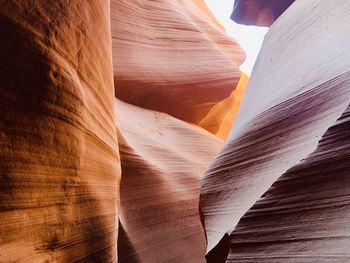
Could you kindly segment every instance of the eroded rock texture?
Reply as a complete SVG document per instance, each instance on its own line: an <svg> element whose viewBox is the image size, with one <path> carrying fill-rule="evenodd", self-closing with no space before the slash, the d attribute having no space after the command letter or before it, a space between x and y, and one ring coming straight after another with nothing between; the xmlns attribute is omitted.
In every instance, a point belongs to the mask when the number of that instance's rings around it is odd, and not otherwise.
<svg viewBox="0 0 350 263"><path fill-rule="evenodd" d="M200 179L205 169L223 143L218 137L225 138L232 125L231 116L235 116L244 90L246 86L247 78L244 74L240 85L237 85L242 73L237 69L244 58L244 53L235 41L226 35L203 1L198 0L172 1L160 0L154 1L112 0L112 25L114 72L117 99L116 108L122 168L120 232L118 245L120 262L175 262L205 262L205 236L201 226L198 208L200 184ZM198 124L208 130L201 129Z"/></svg>
<svg viewBox="0 0 350 263"><path fill-rule="evenodd" d="M350 259L347 250L349 221L347 217L349 211L347 197L349 189L347 184L348 154L348 107L350 100L350 54L347 50L350 35L348 30L350 3L346 1L339 1L336 5L329 1L315 0L311 1L296 1L279 20L275 22L267 35L250 81L246 96L233 131L227 143L207 171L203 180L200 207L208 241L208 262L224 262L231 246L227 262L346 262Z"/></svg>
<svg viewBox="0 0 350 263"><path fill-rule="evenodd" d="M235 0L234 9L231 18L238 23L243 24L250 25L265 26L269 27L295 0Z"/></svg>
<svg viewBox="0 0 350 263"><path fill-rule="evenodd" d="M264 195L245 215L231 236L231 249L227 262L261 262L265 263L290 262L296 263L331 262L350 262L349 248L350 202L348 197L350 190L349 174L350 158L350 139L349 135L350 121L350 108L348 107L341 117L325 134L313 153L282 175ZM346 73L343 77L349 79L350 75ZM347 89L350 81L346 81Z"/></svg>
<svg viewBox="0 0 350 263"><path fill-rule="evenodd" d="M237 84L240 77L240 72L238 68L245 56L243 51L235 41L219 29L213 18L209 17L201 10L205 10L203 1L192 2L192 0L174 1L158 0L154 1L118 0L112 0L112 23L114 74L116 85L116 96L125 102L142 107L167 113L177 118L197 124L203 119L213 106L228 97ZM201 9L196 5L201 3Z"/></svg>
<svg viewBox="0 0 350 263"><path fill-rule="evenodd" d="M128 263L137 262L203 262L205 253L205 238L200 222L198 210L200 183L200 178L209 162L222 144L220 140L208 132L163 113L147 110L120 101L116 101L116 111L119 129L119 138L122 168L121 195L121 212L120 221L124 232L119 237L119 261Z"/></svg>
<svg viewBox="0 0 350 263"><path fill-rule="evenodd" d="M0 3L0 172L0 262L116 262L117 204L118 187L120 171L114 112L114 93L112 69L109 1L103 0L64 0L56 1L42 0L28 1L7 0Z"/></svg>

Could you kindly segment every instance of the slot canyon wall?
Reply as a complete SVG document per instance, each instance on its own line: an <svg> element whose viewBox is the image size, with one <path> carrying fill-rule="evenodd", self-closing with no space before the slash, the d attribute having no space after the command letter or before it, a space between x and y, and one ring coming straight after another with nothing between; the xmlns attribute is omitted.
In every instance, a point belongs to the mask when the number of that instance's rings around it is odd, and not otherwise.
<svg viewBox="0 0 350 263"><path fill-rule="evenodd" d="M120 167L114 111L114 94L109 1L105 0L62 0L58 1L40 0L31 1L7 0L0 3L0 137L0 262L116 262L116 245L118 221L117 207L120 175Z"/></svg>
<svg viewBox="0 0 350 263"><path fill-rule="evenodd" d="M200 179L205 169L221 147L231 128L233 120L237 113L248 79L238 68L245 58L245 54L236 41L227 35L202 0L171 1L162 0L156 1L114 0L111 3L111 17L113 48L114 76L116 91L116 113L120 149L122 173L121 187L120 226L118 245L119 262L131 263L136 262L205 262L205 236L200 221L198 205L199 201Z"/></svg>
<svg viewBox="0 0 350 263"><path fill-rule="evenodd" d="M0 2L0 35L5 36L0 44L1 129L0 262L205 262L205 235L200 222L198 206L201 177L206 167L221 147L230 130L243 96L249 78L237 69L246 57L236 41L227 35L202 0L166 1L94 0L58 1L37 0L29 2L12 0Z"/></svg>
<svg viewBox="0 0 350 263"><path fill-rule="evenodd" d="M0 2L0 119L0 262L77 262L166 263L294 262L349 262L349 181L347 177L350 160L349 114L350 90L349 66L350 53L346 51L350 38L348 30L350 2L339 0L336 5L329 0L283 1L236 0L232 17L241 24L271 26L248 84L248 76L238 69L245 58L244 52L235 40L228 36L202 0L82 0L32 1L8 0Z"/></svg>
<svg viewBox="0 0 350 263"><path fill-rule="evenodd" d="M349 113L350 91L349 64L350 54L347 49L350 35L348 30L350 3L346 1L335 2L316 0L311 1L296 1L271 27L266 37L252 74L244 101L232 132L227 142L205 173L202 183L200 202L201 215L207 238L207 261L216 263L225 262L348 262L350 258L348 250L350 222L348 216L350 211L348 174L349 160Z"/></svg>

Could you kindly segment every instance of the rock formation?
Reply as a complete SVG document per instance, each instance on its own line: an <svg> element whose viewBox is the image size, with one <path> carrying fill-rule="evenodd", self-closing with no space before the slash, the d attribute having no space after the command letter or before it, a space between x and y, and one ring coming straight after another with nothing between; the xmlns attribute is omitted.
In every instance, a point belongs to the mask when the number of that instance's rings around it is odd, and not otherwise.
<svg viewBox="0 0 350 263"><path fill-rule="evenodd" d="M244 98L248 77L237 69L246 56L234 39L230 38L202 0L83 0L31 1L5 0L0 5L0 119L0 262L72 262L171 263L204 262L206 257L208 263L259 262L265 263L290 262L346 262L350 260L348 249L350 220L349 181L347 175L350 164L350 72L350 54L347 50L350 34L348 30L350 2L343 0L337 2L317 0L301 1L276 1L241 0L236 3L233 17L240 23L267 26L273 24L266 38Z"/></svg>
<svg viewBox="0 0 350 263"><path fill-rule="evenodd" d="M347 130L349 123L350 80L349 69L350 53L346 51L350 36L348 31L350 3L346 1L340 1L336 5L329 1L313 0L311 1L296 1L279 20L274 23L267 35L250 80L245 99L234 128L225 146L206 172L202 184L200 207L208 243L207 252L208 262L347 262L349 258L347 229L350 223L347 215L349 211L347 176L349 161L349 150Z"/></svg>
<svg viewBox="0 0 350 263"><path fill-rule="evenodd" d="M236 118L244 96L248 83L249 78L246 74L242 72L240 79L237 85L230 95L230 96L225 99L214 106L208 113L199 123L199 125L217 136L222 139L226 139L228 136L234 123Z"/></svg>
<svg viewBox="0 0 350 263"><path fill-rule="evenodd" d="M235 0L235 4L231 18L238 23L249 25L265 26L269 27L295 0Z"/></svg>
<svg viewBox="0 0 350 263"><path fill-rule="evenodd" d="M116 90L116 113L122 166L120 230L118 245L119 260L126 263L137 262L205 262L205 238L198 211L200 179L205 169L224 142L220 138L226 138L231 127L243 94L248 78L237 69L244 59L244 53L237 43L225 34L222 27L210 12L202 0L170 1L157 1L113 0L111 8L113 47L114 75Z"/></svg>
<svg viewBox="0 0 350 263"><path fill-rule="evenodd" d="M3 38L0 44L0 121L1 129L0 154L1 158L0 197L0 262L117 262L117 236L119 223L119 262L204 262L205 237L200 221L198 207L201 174L221 146L230 129L248 79L237 69L246 56L238 44L228 36L202 0L165 1L105 0L50 1L44 0L27 1L9 0L0 3L0 33ZM121 198L119 203L119 184L122 167Z"/></svg>
<svg viewBox="0 0 350 263"><path fill-rule="evenodd" d="M114 93L112 69L109 1L105 0L62 0L58 1L40 0L33 1L7 0L0 3L0 111L0 128L0 262L116 262L117 204L120 168L114 112Z"/></svg>
<svg viewBox="0 0 350 263"><path fill-rule="evenodd" d="M112 10L111 17L112 24L114 75L116 86L116 95L119 99L134 105L167 113L177 118L197 124L205 117L212 107L229 96L240 78L240 72L238 68L245 56L243 51L235 41L219 29L215 22L202 12L203 8L198 8L192 0L174 1L159 0L155 1L113 0L111 6Z"/></svg>
<svg viewBox="0 0 350 263"><path fill-rule="evenodd" d="M118 100L116 104L116 112L119 129L119 139L122 169L121 192L121 212L120 221L125 234L119 235L119 262L131 263L136 262L204 262L205 246L205 239L200 220L198 210L200 179L207 165L222 145L222 141L203 129L176 119L166 114L145 109L128 104Z"/></svg>

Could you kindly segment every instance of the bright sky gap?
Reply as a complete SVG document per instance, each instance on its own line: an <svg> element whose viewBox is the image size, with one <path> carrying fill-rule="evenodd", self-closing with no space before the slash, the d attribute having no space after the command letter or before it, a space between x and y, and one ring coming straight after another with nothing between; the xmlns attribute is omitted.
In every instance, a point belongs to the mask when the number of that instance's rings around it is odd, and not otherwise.
<svg viewBox="0 0 350 263"><path fill-rule="evenodd" d="M249 26L240 25L232 21L230 18L233 8L234 0L205 0L209 8L224 27L226 28L226 32L236 40L239 41L238 42L246 53L247 57L245 62L241 65L240 69L244 72L250 75L263 41L265 35L269 28Z"/></svg>

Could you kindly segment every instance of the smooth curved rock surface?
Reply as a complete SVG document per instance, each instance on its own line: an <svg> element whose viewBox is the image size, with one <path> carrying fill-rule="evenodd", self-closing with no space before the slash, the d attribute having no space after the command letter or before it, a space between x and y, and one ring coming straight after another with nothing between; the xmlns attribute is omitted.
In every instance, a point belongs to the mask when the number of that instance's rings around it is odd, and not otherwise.
<svg viewBox="0 0 350 263"><path fill-rule="evenodd" d="M203 119L199 122L199 126L200 126L214 134L218 137L226 140L233 126L241 105L243 101L244 95L248 84L249 78L246 74L242 72L241 77L237 85L232 92L229 97L215 105Z"/></svg>
<svg viewBox="0 0 350 263"><path fill-rule="evenodd" d="M0 262L116 262L117 204L120 169L114 111L114 92L111 56L111 43L109 1L77 0L72 1L64 0L57 1L39 0L33 1L5 0L0 5L0 99Z"/></svg>
<svg viewBox="0 0 350 263"><path fill-rule="evenodd" d="M315 151L299 164L293 167L283 174L263 196L245 215L231 236L231 249L227 262L251 262L274 263L280 262L295 263L311 263L315 262L334 263L350 261L349 244L350 240L349 225L350 201L348 197L350 192L350 180L349 176L350 160L350 138L349 134L350 122L350 107L348 107L339 120L326 132ZM343 77L349 79L350 73ZM347 81L348 89L350 83Z"/></svg>
<svg viewBox="0 0 350 263"><path fill-rule="evenodd" d="M230 262L256 262L255 255L262 262L282 262L272 257L282 251L286 252L286 262L310 262L297 259L297 254L292 254L294 248L290 242L283 242L284 234L279 227L273 235L275 246L271 245L271 257L267 256L267 250L263 251L264 237L258 232L251 239L246 235L235 241L235 229L240 219L281 175L307 157L311 172L322 177L318 168L310 165L318 160L308 156L314 152L322 136L344 112L350 101L349 77L350 55L347 51L350 35L348 30L350 5L348 1L340 1L336 5L328 0L296 1L271 28L267 35L250 80L245 99L230 137L223 149L206 172L202 184L200 207L208 241L207 253L215 263L224 261L216 261L211 251L217 251L226 246L226 242L231 239L233 253L229 256ZM315 253L335 247L338 243L326 242L324 238L318 243L309 240L304 244L305 256L310 249L315 249ZM346 141L336 140L337 136L343 139L341 129L338 134L332 135L333 139L326 139L321 145L329 141L328 148L336 151L338 147L346 147ZM339 175L340 181L346 167L345 160L338 163L335 159L333 169L337 169L333 176ZM317 229L296 229L297 225L290 225L297 230L304 231L304 235L320 235ZM277 223L278 216L274 217L266 214L266 226L273 226L272 222ZM242 226L247 231L247 223L256 210L252 208ZM279 203L291 201L273 199L269 205L279 207ZM256 243L250 249L248 243L253 240L257 242L260 237L262 241L261 245ZM338 231L338 225L328 232L331 236ZM262 211L259 211L259 224L265 225L262 219ZM314 186L305 184L299 191L303 191ZM315 184L326 184L321 177ZM320 220L325 219L325 214L320 210ZM315 207L322 204L321 200L315 200ZM273 229L260 229L271 234ZM339 257L342 259L348 255L339 253ZM335 260L336 254L330 255L331 260ZM332 192L327 198L340 192ZM222 238L232 233L231 238ZM295 189L296 185L291 185L290 190ZM333 154L340 157L342 152ZM281 224L286 224L287 216ZM338 215L343 218L342 210ZM277 232L282 235L279 240ZM323 185L318 191L323 191ZM289 195L288 189L283 188Z"/></svg>
<svg viewBox="0 0 350 263"><path fill-rule="evenodd" d="M222 141L203 129L176 119L166 114L137 107L117 100L116 114L118 122L120 150L122 168L120 220L123 231L119 236L119 262L131 263L138 262L154 263L159 262L205 262L205 237L200 222L198 208L200 184L200 178L207 165L222 145Z"/></svg>
<svg viewBox="0 0 350 263"><path fill-rule="evenodd" d="M235 0L233 12L231 18L236 22L240 24L251 25L263 26L268 27L272 25L276 19L282 15L282 13L296 0Z"/></svg>
<svg viewBox="0 0 350 263"><path fill-rule="evenodd" d="M113 46L114 75L116 86L116 95L119 99L134 105L167 113L177 118L196 124L205 117L212 107L229 96L239 80L240 76L239 66L245 58L245 54L235 40L226 35L208 15L203 7L204 2L188 0L174 1L161 0L153 1L121 0L113 0L111 4L111 14Z"/></svg>

